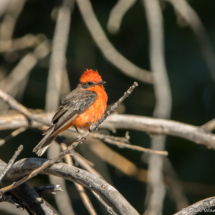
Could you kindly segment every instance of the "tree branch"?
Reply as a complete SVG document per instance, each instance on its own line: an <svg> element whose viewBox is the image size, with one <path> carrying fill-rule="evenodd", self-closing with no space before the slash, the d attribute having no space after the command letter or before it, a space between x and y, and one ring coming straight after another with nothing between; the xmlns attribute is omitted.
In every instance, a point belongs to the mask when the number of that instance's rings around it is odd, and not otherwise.
<svg viewBox="0 0 215 215"><path fill-rule="evenodd" d="M54 176L60 177L78 183L87 188L97 193L106 203L112 207L117 214L122 215L128 214L131 215L139 215L136 211L124 198L116 189L99 177L93 174L86 171L64 163L56 163L51 166L41 171L41 174L56 175ZM34 158L27 158L19 161L15 163L6 175L5 179L11 181L16 180L26 175L31 174L35 170L42 167L46 163L50 161L46 159Z"/></svg>
<svg viewBox="0 0 215 215"><path fill-rule="evenodd" d="M197 202L194 204L182 209L182 210L174 214L175 215L192 215L196 214L205 210L206 212L208 208L209 209L210 209L210 208L215 206L215 197L209 197L211 198L204 199L198 202ZM214 209L210 212L213 212L214 214ZM210 210L208 210L209 213Z"/></svg>
<svg viewBox="0 0 215 215"><path fill-rule="evenodd" d="M9 162L5 167L0 175L0 183L7 172L11 167L15 161L15 160L20 153L23 149L23 145L20 145L17 150L13 156L10 160Z"/></svg>
<svg viewBox="0 0 215 215"><path fill-rule="evenodd" d="M196 126L171 120L159 119L148 117L132 115L120 114L111 114L100 126L100 128L111 129L113 128L118 129L124 129L128 130L128 129L146 132L150 134L161 134L174 136L183 138L191 141L197 144L205 145L208 149L215 149L215 135L211 133L206 131L202 128L200 126ZM24 116L20 114L9 114L7 115L0 116L0 130L16 129L20 127L28 127L28 122ZM40 113L32 115L36 121L32 121L31 127L36 128L41 128L41 122L46 124L50 124L50 122L53 116L54 112L47 113Z"/></svg>
<svg viewBox="0 0 215 215"><path fill-rule="evenodd" d="M3 199L5 199L5 195L7 196L9 195L14 201L15 206L20 206L25 208L29 214L51 215L56 215L56 212L55 212L48 206L46 202L41 199L35 189L32 189L25 183L3 195ZM5 186L14 181L15 175L11 175L11 176L10 180L8 177L9 170L6 174L4 178L0 182L0 187L1 187ZM0 160L0 172L1 174L4 168L5 170L5 168L7 164ZM0 201L1 203L1 199L0 197Z"/></svg>

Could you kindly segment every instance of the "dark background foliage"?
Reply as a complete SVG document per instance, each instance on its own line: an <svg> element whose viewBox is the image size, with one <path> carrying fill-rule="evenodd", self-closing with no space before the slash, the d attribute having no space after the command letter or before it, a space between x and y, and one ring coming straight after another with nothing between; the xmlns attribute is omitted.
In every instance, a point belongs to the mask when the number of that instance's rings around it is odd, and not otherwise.
<svg viewBox="0 0 215 215"><path fill-rule="evenodd" d="M170 4L165 4L163 11L165 34L165 55L168 74L172 93L173 107L170 119L194 125L201 125L214 118L215 98L215 84L206 65L198 43L192 31L188 27L182 28L178 26L174 10ZM106 60L96 46L90 35L76 6L75 7L72 18L67 51L67 67L71 89L75 88L81 75L86 68L97 69L107 83L106 88L109 98L109 105L117 100L123 93L135 80L123 74ZM166 149L169 153L169 159L183 184L189 183L193 186L185 186L185 192L190 204L207 197L214 195L215 187L214 183L215 179L214 162L215 152L204 147L180 138L172 137L167 137ZM145 12L141 2L137 1L124 17L120 31L117 35L111 35L107 30L107 23L110 11L117 2L112 0L106 0L102 1L92 0L94 11L99 21L111 42L119 52L139 67L150 70L149 65L149 39ZM36 34L41 33L45 34L49 40L53 38L55 23L51 18L52 9L61 3L60 1L46 0L28 0L18 20L13 37L15 38L23 36L28 33ZM31 71L29 80L23 96L19 101L28 108L37 109L44 109L48 70L48 57ZM112 185L118 189L122 194L139 212L143 214L146 189L147 185L125 175L108 164L108 170L112 180ZM152 116L155 100L153 86L139 82L139 86L132 95L124 102L126 109L126 114ZM41 132L36 129L29 129L8 142L0 148L0 158L7 162L19 145L23 143L24 149L19 157L36 157L32 150L42 137ZM200 17L207 31L212 47L215 48L215 0L189 0L190 4ZM138 167L147 168L141 153L125 149L120 149L112 146L110 147L135 163ZM68 182L68 189L74 209L77 214L88 214L85 209L73 184ZM132 144L149 147L151 138L143 132L129 131ZM163 214L167 215L175 213L175 204L167 193L164 204ZM3 56L0 59L0 66L5 67L8 74L20 59L10 62ZM30 185L40 185L49 183L47 176L38 176L30 181ZM88 193L99 214L104 213L94 197ZM4 138L11 131L0 131L0 138ZM125 131L118 130L116 135L120 136L124 135ZM54 204L53 196L45 197ZM24 56L29 50L18 53ZM97 162L94 167L97 168Z"/></svg>

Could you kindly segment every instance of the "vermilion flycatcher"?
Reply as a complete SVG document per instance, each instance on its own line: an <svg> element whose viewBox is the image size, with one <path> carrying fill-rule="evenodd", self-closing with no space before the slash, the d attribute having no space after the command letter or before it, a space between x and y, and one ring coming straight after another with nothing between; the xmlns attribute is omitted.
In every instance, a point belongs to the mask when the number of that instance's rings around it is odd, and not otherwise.
<svg viewBox="0 0 215 215"><path fill-rule="evenodd" d="M54 116L52 120L52 125L45 133L46 135L38 144L33 150L38 156L42 156L52 142L57 136L61 132L67 129L71 126L74 126L78 132L77 128L85 128L90 126L90 124L95 123L100 119L106 110L107 102L108 97L103 86L106 82L102 81L101 77L97 71L90 70L86 70L80 78L80 82L76 88L69 94L64 98L60 106Z"/></svg>

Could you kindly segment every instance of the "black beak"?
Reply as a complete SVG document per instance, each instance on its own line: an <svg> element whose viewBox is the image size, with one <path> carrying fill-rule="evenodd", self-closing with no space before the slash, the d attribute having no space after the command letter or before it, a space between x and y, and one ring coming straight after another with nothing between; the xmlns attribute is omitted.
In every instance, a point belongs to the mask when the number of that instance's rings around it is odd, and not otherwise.
<svg viewBox="0 0 215 215"><path fill-rule="evenodd" d="M107 82L103 81L101 81L96 84L97 85L103 85Z"/></svg>

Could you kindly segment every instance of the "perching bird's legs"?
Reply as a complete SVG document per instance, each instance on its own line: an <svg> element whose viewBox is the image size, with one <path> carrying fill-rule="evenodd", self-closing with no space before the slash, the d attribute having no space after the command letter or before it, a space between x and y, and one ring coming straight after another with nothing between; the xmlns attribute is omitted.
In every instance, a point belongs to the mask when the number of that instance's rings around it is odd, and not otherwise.
<svg viewBox="0 0 215 215"><path fill-rule="evenodd" d="M75 125L73 125L76 130L78 134L77 138L78 140L81 136L81 134L78 129Z"/></svg>

